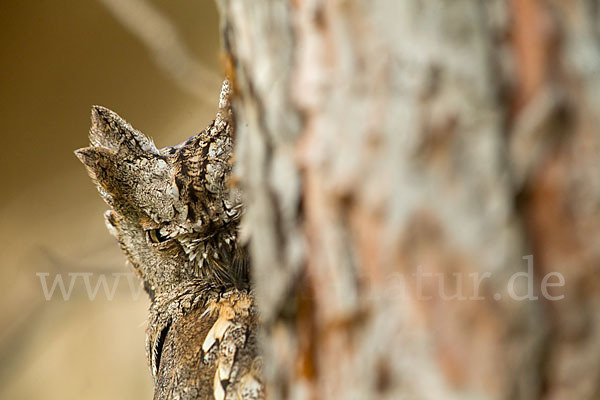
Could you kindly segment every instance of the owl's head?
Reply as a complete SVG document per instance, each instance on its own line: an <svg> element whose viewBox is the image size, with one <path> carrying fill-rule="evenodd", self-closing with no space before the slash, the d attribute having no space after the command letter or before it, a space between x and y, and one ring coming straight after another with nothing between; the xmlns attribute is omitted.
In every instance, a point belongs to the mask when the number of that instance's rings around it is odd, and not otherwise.
<svg viewBox="0 0 600 400"><path fill-rule="evenodd" d="M91 146L77 150L76 154L83 163L111 210L105 213L107 226L138 273L151 297L189 279L209 279L216 285L244 285L247 278L245 251L237 245L236 236L242 209L239 191L230 188L229 182L233 127L229 124L228 109L221 109L216 119L206 130L177 146L157 149L153 142L115 113L103 107L93 106L92 111L92 125L89 135Z"/></svg>

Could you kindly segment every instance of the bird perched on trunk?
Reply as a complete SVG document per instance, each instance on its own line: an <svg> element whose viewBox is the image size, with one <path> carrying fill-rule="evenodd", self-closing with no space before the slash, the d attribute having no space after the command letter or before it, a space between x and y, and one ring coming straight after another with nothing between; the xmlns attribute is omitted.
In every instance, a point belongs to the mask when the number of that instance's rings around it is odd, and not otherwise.
<svg viewBox="0 0 600 400"><path fill-rule="evenodd" d="M91 146L76 151L103 198L111 208L105 215L106 224L142 281L152 302L147 332L146 349L155 387L154 399L262 399L264 395L256 338L257 321L252 292L249 283L249 262L245 244L239 239L238 228L243 209L240 192L230 185L234 128L231 107L231 90L229 82L225 81L220 95L219 110L215 119L204 131L176 146L157 149L153 142L112 111L99 106L92 107L92 126L89 133Z"/></svg>

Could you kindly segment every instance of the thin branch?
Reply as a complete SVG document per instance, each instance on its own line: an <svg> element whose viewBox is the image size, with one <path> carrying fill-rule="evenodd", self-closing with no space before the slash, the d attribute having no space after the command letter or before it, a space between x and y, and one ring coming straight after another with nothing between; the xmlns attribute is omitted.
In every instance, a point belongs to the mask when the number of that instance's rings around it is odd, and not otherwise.
<svg viewBox="0 0 600 400"><path fill-rule="evenodd" d="M131 33L135 35L152 54L156 63L180 88L193 95L210 103L214 101L213 93L215 88L215 83L221 81L216 73L205 66L194 57L184 45L172 23L156 8L144 0L99 0Z"/></svg>

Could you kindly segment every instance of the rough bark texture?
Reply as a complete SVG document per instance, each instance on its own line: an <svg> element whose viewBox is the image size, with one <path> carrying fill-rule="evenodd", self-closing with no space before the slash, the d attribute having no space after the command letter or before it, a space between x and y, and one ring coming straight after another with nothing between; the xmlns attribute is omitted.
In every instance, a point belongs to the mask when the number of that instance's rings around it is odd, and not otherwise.
<svg viewBox="0 0 600 400"><path fill-rule="evenodd" d="M600 79L599 1L566 2L537 0L428 2L416 0L265 1L220 0L225 50L231 62L238 97L236 102L238 175L247 195L246 234L250 235L257 300L264 318L265 369L271 398L400 399L592 399L600 397L600 318L598 301L600 253L600 137L599 133ZM535 301L511 299L508 282L515 273L528 271L528 260L534 264ZM552 302L540 294L541 281L548 272L561 272L566 284L549 292L564 299ZM525 293L528 283L519 278L514 290ZM484 277L478 290L473 279Z"/></svg>

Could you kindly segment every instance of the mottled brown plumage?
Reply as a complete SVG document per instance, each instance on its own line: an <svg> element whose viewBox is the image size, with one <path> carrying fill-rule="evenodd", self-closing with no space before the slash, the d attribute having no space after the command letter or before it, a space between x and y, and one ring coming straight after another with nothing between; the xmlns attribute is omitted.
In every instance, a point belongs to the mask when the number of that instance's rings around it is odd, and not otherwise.
<svg viewBox="0 0 600 400"><path fill-rule="evenodd" d="M177 146L157 149L152 141L110 110L95 105L92 109L91 146L75 151L111 209L105 215L108 229L118 240L124 252L143 282L152 302L147 334L147 351L155 385L155 399L260 399L264 397L256 339L257 320L248 275L249 264L245 244L239 241L238 228L243 209L239 191L229 185L234 127L232 121L229 81L224 81L217 116L207 129Z"/></svg>

